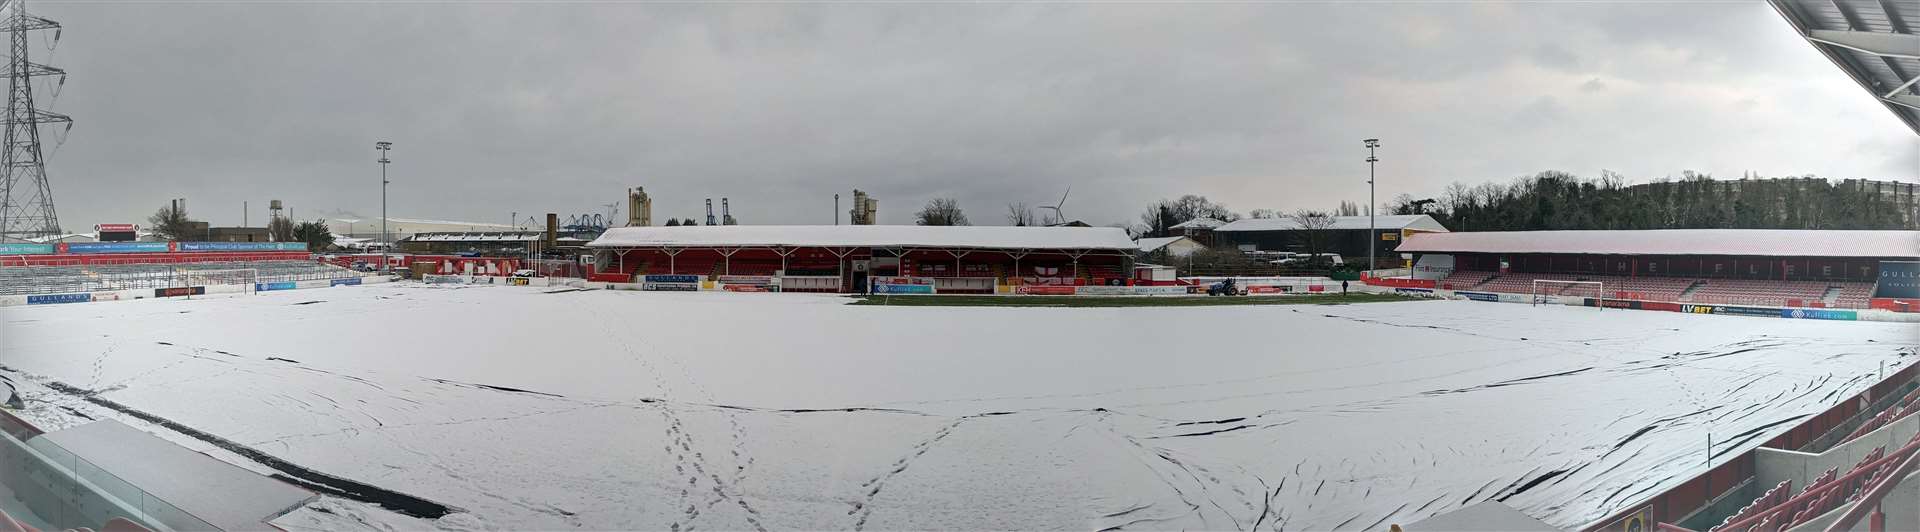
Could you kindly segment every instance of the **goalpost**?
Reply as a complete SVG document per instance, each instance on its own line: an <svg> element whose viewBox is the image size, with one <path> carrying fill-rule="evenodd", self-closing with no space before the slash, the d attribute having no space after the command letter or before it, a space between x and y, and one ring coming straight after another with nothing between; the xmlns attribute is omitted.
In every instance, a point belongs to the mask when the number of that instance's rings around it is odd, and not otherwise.
<svg viewBox="0 0 1920 532"><path fill-rule="evenodd" d="M181 278L184 287L204 286L208 287L220 285L241 285L240 293L252 294L257 292L259 278L257 269L238 269L185 270Z"/></svg>
<svg viewBox="0 0 1920 532"><path fill-rule="evenodd" d="M1585 281L1537 279L1532 281L1531 300L1533 305L1558 303L1557 297L1564 295L1593 298L1597 300L1603 300L1605 295L1604 283L1599 281ZM1597 304L1595 308L1604 308L1604 304Z"/></svg>

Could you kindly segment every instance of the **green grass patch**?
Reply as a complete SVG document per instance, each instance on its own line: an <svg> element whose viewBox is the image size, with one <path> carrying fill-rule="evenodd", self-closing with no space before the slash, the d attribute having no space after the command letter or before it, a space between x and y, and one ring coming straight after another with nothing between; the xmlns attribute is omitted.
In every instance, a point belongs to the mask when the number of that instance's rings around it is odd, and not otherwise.
<svg viewBox="0 0 1920 532"><path fill-rule="evenodd" d="M1057 296L1035 295L887 295L853 296L855 305L946 307L1182 307L1207 306L1333 304L1366 303L1422 300L1427 299L1390 294L1355 293L1345 294L1328 294L1269 296Z"/></svg>

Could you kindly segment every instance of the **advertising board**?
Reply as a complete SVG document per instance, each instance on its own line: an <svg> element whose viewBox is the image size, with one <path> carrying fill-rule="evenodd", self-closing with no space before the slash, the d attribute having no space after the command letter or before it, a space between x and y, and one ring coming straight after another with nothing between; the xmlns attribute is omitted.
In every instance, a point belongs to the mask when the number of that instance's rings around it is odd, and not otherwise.
<svg viewBox="0 0 1920 532"><path fill-rule="evenodd" d="M201 295L205 293L205 286L193 286L191 287L181 287L159 288L154 289L154 297L177 297L197 295Z"/></svg>
<svg viewBox="0 0 1920 532"><path fill-rule="evenodd" d="M37 255L50 254L54 253L54 246L50 244L18 243L0 243L0 255Z"/></svg>
<svg viewBox="0 0 1920 532"><path fill-rule="evenodd" d="M934 287L930 284L900 284L875 282L872 286L871 292L877 294L934 294Z"/></svg>
<svg viewBox="0 0 1920 532"><path fill-rule="evenodd" d="M769 276L729 275L722 275L715 278L718 282L730 285L767 285L772 283L773 277Z"/></svg>
<svg viewBox="0 0 1920 532"><path fill-rule="evenodd" d="M53 294L27 295L27 305L54 304L77 303L93 301L92 294L88 293L74 293L72 294Z"/></svg>
<svg viewBox="0 0 1920 532"><path fill-rule="evenodd" d="M177 242L177 251L225 251L229 252L246 251L304 251L308 248L304 242Z"/></svg>
<svg viewBox="0 0 1920 532"><path fill-rule="evenodd" d="M1834 320L1841 320L1850 321L1857 320L1857 312L1849 310L1815 309L1795 308L1793 309L1781 309L1780 316L1788 318Z"/></svg>
<svg viewBox="0 0 1920 532"><path fill-rule="evenodd" d="M290 281L283 281L281 282L255 283L255 291L291 290L296 288L296 282Z"/></svg>
<svg viewBox="0 0 1920 532"><path fill-rule="evenodd" d="M1879 279L1873 297L1880 298L1920 298L1920 262L1908 262L1880 261L1879 266Z"/></svg>
<svg viewBox="0 0 1920 532"><path fill-rule="evenodd" d="M642 291L699 291L699 286L698 282L667 282L650 281L642 283Z"/></svg>
<svg viewBox="0 0 1920 532"><path fill-rule="evenodd" d="M697 283L701 280L701 276L697 275L681 274L650 274L643 277L643 282L650 283L693 284L697 290Z"/></svg>
<svg viewBox="0 0 1920 532"><path fill-rule="evenodd" d="M1072 286L1030 285L1023 285L1016 287L1016 294L1033 295L1072 295L1076 293L1076 287Z"/></svg>
<svg viewBox="0 0 1920 532"><path fill-rule="evenodd" d="M358 277L354 277L350 278L331 279L328 286L358 285L362 284L362 279Z"/></svg>
<svg viewBox="0 0 1920 532"><path fill-rule="evenodd" d="M1713 313L1717 314L1747 316L1768 317L1777 317L1781 315L1781 310L1773 308L1730 306L1720 305L1714 307Z"/></svg>
<svg viewBox="0 0 1920 532"><path fill-rule="evenodd" d="M112 253L138 253L167 252L171 250L168 242L79 242L64 244L67 252L77 254Z"/></svg>
<svg viewBox="0 0 1920 532"><path fill-rule="evenodd" d="M1492 293L1457 291L1454 293L1467 299L1477 301L1496 302L1500 301L1499 295Z"/></svg>

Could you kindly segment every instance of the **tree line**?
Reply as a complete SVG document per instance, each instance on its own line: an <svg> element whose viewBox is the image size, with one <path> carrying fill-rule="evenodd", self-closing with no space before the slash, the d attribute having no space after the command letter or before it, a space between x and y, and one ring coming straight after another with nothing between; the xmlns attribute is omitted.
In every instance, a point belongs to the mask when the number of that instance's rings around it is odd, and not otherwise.
<svg viewBox="0 0 1920 532"><path fill-rule="evenodd" d="M1438 197L1419 199L1404 192L1380 207L1383 214L1428 214L1453 231L1718 228L1775 229L1915 229L1920 217L1911 212L1913 202L1888 201L1869 188L1810 176L1760 179L1716 180L1709 175L1687 171L1678 179L1665 178L1630 186L1620 174L1604 170L1598 178L1589 179L1558 171L1545 171L1504 184L1488 182L1473 186L1455 181ZM1203 217L1231 223L1244 216L1202 195L1190 194L1151 203L1134 223L1112 224L1137 237L1171 236L1173 226ZM1244 218L1289 218L1310 230L1326 223L1330 217L1368 215L1363 204L1342 200L1330 211L1302 209L1290 213L1264 208L1249 210ZM954 198L934 198L914 214L916 225L971 225L970 220ZM1053 225L1070 222L1056 212L1039 215L1026 203L1008 203L1005 218L1006 225Z"/></svg>
<svg viewBox="0 0 1920 532"><path fill-rule="evenodd" d="M1914 229L1916 221L1911 202L1889 201L1868 188L1811 176L1763 179L1715 180L1710 175L1685 172L1680 179L1659 179L1649 183L1628 186L1619 174L1603 171L1599 178L1585 179L1566 172L1546 171L1504 185L1490 182L1472 186L1454 182L1437 198L1420 199L1401 193L1382 209L1395 214L1428 214L1453 231L1601 230L1728 228L1753 229Z"/></svg>

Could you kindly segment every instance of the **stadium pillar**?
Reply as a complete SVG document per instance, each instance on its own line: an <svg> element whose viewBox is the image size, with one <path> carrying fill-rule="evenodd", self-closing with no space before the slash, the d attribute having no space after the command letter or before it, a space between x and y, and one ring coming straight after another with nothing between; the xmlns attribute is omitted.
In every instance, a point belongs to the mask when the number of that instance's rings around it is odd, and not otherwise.
<svg viewBox="0 0 1920 532"><path fill-rule="evenodd" d="M1369 217L1368 250L1368 263L1365 270L1371 278L1371 272L1377 265L1375 254L1378 246L1378 237L1375 210L1375 164L1378 160L1375 154L1375 150L1379 145L1378 139L1365 139L1365 144L1370 152L1366 160L1369 164L1369 198L1368 213Z"/></svg>
<svg viewBox="0 0 1920 532"><path fill-rule="evenodd" d="M390 162L387 153L391 149L392 142L380 141L376 143L376 148L382 152L377 162L381 165L381 179L382 183L381 196L381 206L382 262L381 267L382 271L390 271L388 255L390 244L387 229L387 187L389 183L387 176L387 166Z"/></svg>

